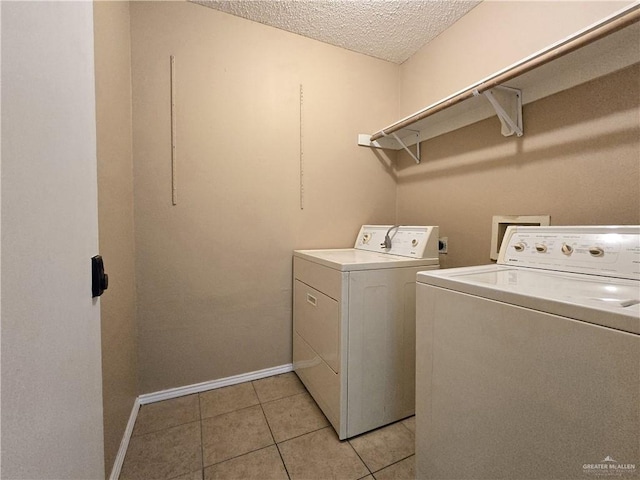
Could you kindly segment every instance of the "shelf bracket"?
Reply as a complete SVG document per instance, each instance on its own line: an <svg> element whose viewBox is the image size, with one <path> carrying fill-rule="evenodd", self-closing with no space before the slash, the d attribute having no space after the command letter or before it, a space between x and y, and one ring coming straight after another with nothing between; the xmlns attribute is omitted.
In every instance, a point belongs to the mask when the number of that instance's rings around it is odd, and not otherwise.
<svg viewBox="0 0 640 480"><path fill-rule="evenodd" d="M415 135L416 139L416 154L413 153L403 141L399 138L395 132L392 132L391 135L398 143L411 157L416 163L416 164L420 164L421 157L419 137L420 133L419 131L413 131L412 135ZM384 137L390 136L384 130L380 130Z"/></svg>
<svg viewBox="0 0 640 480"><path fill-rule="evenodd" d="M503 136L510 136L515 133L520 138L523 134L522 105L522 93L519 89L503 86L497 86L492 89L485 91L481 94L477 89L473 91L473 96L478 96L483 95L492 105L502 125L501 132ZM501 92L501 97L506 98L507 108L511 111L508 113L495 96L494 90Z"/></svg>
<svg viewBox="0 0 640 480"><path fill-rule="evenodd" d="M371 135L365 134L358 134L358 145L372 148L383 149L399 150L401 147L393 138L389 137L384 137L379 139L375 141L371 141Z"/></svg>

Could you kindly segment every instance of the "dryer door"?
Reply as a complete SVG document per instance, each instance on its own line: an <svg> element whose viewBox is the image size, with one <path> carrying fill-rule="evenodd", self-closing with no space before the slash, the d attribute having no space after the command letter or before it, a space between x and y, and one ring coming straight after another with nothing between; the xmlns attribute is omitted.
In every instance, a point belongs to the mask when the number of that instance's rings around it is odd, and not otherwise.
<svg viewBox="0 0 640 480"><path fill-rule="evenodd" d="M332 298L295 279L294 290L294 315L295 321L294 326L295 330L327 364L335 373L339 373L339 349L340 345L339 330L340 321L339 316L339 303Z"/></svg>

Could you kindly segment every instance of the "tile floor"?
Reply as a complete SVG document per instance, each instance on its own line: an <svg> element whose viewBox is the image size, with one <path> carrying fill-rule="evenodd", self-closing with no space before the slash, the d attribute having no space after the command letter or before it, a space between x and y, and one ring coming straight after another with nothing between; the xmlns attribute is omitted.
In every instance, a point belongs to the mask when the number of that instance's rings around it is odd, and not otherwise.
<svg viewBox="0 0 640 480"><path fill-rule="evenodd" d="M119 480L212 480L217 479L348 480L396 480L414 479L414 443L415 421L413 417L342 442L294 373L288 373L255 381L142 406L139 412Z"/></svg>

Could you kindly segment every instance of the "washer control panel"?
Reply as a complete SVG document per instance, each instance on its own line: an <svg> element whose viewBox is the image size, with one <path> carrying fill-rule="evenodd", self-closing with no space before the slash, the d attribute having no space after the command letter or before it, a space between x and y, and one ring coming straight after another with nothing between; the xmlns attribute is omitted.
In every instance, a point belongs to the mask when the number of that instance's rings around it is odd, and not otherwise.
<svg viewBox="0 0 640 480"><path fill-rule="evenodd" d="M413 258L438 258L438 237L439 231L437 226L405 226L383 225L363 225L357 237L354 248L364 250Z"/></svg>
<svg viewBox="0 0 640 480"><path fill-rule="evenodd" d="M610 226L542 227L525 227L513 226L507 228L500 251L498 262L500 264L547 269L551 270L599 275L640 280L640 226Z"/></svg>

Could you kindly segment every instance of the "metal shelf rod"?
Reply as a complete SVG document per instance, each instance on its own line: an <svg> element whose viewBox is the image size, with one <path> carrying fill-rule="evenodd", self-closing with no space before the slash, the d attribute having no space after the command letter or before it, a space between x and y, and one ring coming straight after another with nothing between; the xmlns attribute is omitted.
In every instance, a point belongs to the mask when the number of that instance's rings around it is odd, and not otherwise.
<svg viewBox="0 0 640 480"><path fill-rule="evenodd" d="M640 2L637 2L600 23L590 27L566 39L548 47L497 73L467 88L413 114L373 134L370 139L371 142L410 126L421 120L473 97L475 92L482 93L570 53L628 26L640 20Z"/></svg>

